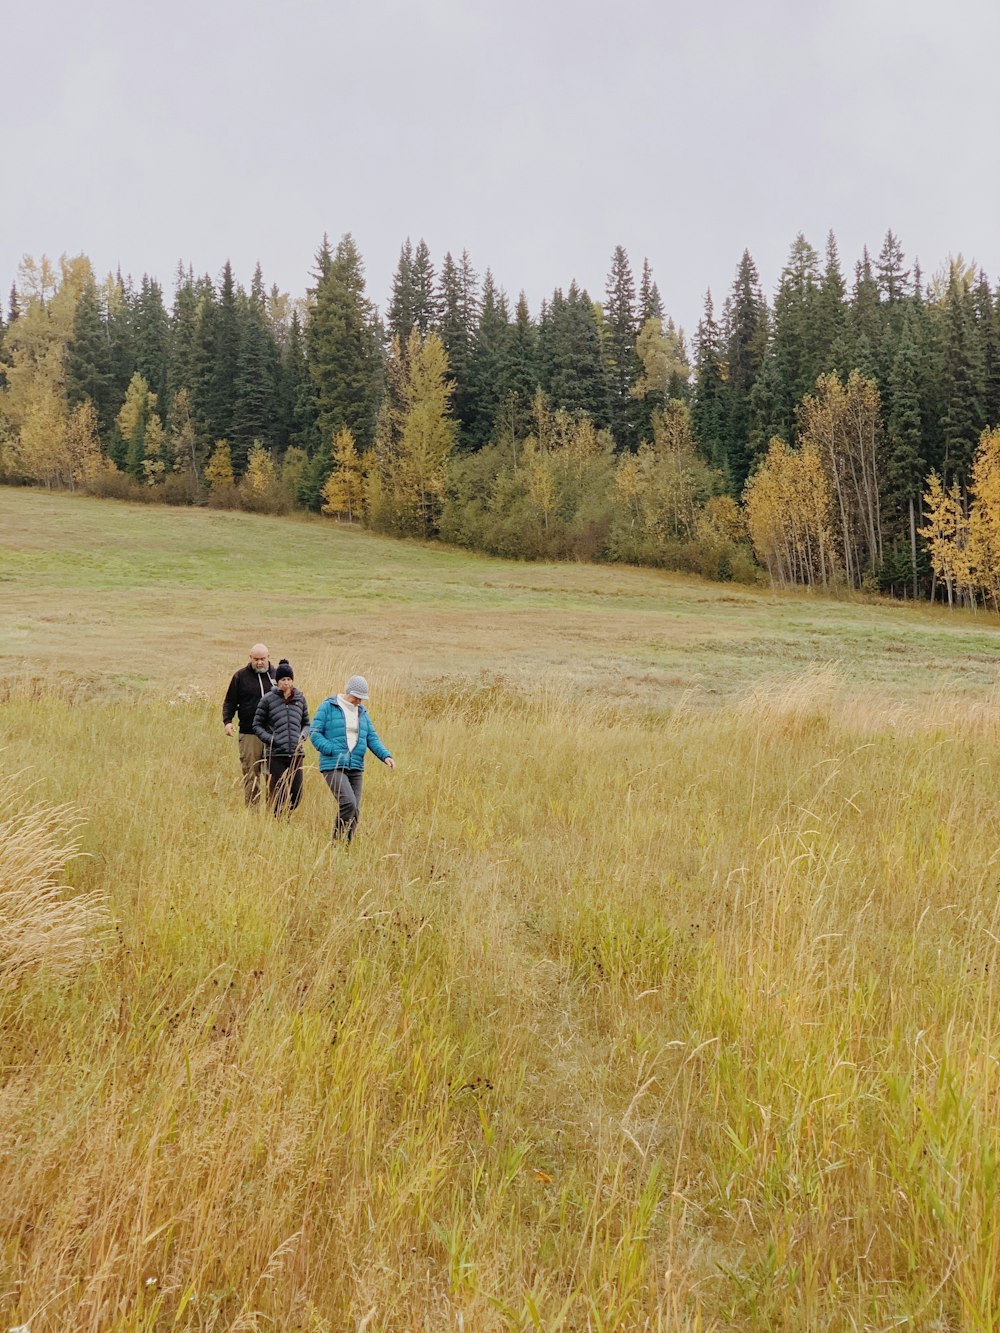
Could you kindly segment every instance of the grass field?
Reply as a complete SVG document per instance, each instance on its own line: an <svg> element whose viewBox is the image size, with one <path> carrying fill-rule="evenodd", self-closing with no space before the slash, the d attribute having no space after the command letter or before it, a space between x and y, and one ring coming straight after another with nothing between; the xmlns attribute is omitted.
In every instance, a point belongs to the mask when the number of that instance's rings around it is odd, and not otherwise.
<svg viewBox="0 0 1000 1333"><path fill-rule="evenodd" d="M302 521L137 506L0 490L1 803L0 858L0 1327L39 1330L706 1330L1000 1330L1000 832L996 621L935 610L790 597L630 569L511 564ZM227 678L257 637L291 659L313 705L352 669L370 676L373 714L400 767L370 766L361 835L350 850L330 847L331 799L311 766L302 808L283 824L241 807L235 742L224 739L218 708Z"/></svg>

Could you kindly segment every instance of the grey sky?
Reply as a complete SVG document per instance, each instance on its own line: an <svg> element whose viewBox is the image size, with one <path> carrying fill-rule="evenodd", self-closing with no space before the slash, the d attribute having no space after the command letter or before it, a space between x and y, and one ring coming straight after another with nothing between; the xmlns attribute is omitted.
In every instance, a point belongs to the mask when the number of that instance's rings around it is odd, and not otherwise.
<svg viewBox="0 0 1000 1333"><path fill-rule="evenodd" d="M995 283L1000 272L1000 183L995 65L1000 42L1000 5L994 0L904 0L655 2L396 0L175 0L168 6L121 0L38 0L31 6L7 0L3 19L5 128L0 176L0 279L6 292L22 253L88 253L97 269L154 273L171 293L178 258L215 276L228 256L245 284L259 258L267 282L300 295L322 234L352 231L364 256L371 295L384 305L402 239L425 237L435 262L466 247L479 272L488 266L513 298L523 286L534 311L552 288L576 280L599 298L615 243L626 246L637 274L648 255L668 310L691 332L708 284L721 301L744 247L751 249L769 295L799 229L821 250L832 226L848 276L864 242L875 252L890 225L929 274L953 251L977 259Z"/></svg>

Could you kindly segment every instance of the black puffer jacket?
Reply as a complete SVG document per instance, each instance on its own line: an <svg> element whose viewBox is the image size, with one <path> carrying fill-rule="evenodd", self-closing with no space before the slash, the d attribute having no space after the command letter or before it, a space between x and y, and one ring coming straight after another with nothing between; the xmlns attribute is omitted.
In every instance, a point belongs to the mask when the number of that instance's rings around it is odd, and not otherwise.
<svg viewBox="0 0 1000 1333"><path fill-rule="evenodd" d="M279 689L274 688L261 699L254 718L254 732L274 755L292 756L298 751L303 737L308 732L310 720L306 698L296 687L286 700Z"/></svg>
<svg viewBox="0 0 1000 1333"><path fill-rule="evenodd" d="M269 662L266 672L258 673L249 663L233 674L223 703L223 722L228 725L238 714L240 734L253 735L256 709L262 698L275 685L274 668Z"/></svg>

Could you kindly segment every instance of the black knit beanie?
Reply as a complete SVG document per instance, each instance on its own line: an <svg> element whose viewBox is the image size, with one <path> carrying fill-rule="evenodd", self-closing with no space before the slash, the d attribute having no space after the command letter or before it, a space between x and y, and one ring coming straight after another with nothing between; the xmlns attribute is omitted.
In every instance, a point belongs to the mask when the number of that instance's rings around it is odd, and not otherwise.
<svg viewBox="0 0 1000 1333"><path fill-rule="evenodd" d="M275 677L276 681L285 678L294 679L294 673L292 668L287 659L281 659L275 672Z"/></svg>

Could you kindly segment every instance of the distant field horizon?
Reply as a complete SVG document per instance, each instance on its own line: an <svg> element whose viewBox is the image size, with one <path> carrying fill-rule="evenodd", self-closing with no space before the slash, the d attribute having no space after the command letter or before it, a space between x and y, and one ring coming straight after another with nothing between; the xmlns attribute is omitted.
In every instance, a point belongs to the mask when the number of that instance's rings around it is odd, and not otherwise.
<svg viewBox="0 0 1000 1333"><path fill-rule="evenodd" d="M720 703L762 683L828 668L848 686L886 704L936 696L973 700L992 690L1000 657L1000 617L876 599L849 599L707 582L701 578L627 566L513 562L434 544L383 537L321 519L267 517L211 510L138 505L23 489L0 488L0 667L5 673L40 672L143 688L183 680L211 693L254 640L265 638L276 654L317 662L344 652L372 671L406 668L417 682L494 672L518 689L546 685L653 707Z"/></svg>

